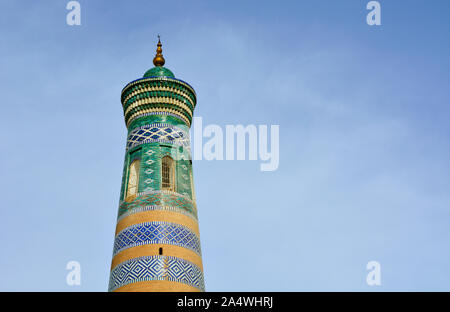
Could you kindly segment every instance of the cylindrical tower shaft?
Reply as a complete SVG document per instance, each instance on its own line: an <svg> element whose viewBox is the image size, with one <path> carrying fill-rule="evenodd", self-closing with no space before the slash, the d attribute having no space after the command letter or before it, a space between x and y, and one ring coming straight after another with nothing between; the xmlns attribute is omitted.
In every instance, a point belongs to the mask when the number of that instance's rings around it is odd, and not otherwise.
<svg viewBox="0 0 450 312"><path fill-rule="evenodd" d="M164 62L160 40L154 62L155 67L146 72L143 78L133 81L124 87L121 97L128 133L119 208L109 286L109 291L204 291L204 283L199 231L193 181L189 131L196 102L195 90L187 83L175 78L172 72L163 66Z"/></svg>

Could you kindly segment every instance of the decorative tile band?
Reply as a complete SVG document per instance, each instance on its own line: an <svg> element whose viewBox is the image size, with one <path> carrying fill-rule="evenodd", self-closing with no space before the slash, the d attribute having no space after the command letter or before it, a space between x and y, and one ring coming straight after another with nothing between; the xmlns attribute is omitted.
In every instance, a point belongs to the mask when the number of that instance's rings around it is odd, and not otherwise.
<svg viewBox="0 0 450 312"><path fill-rule="evenodd" d="M182 214L191 218L197 221L198 221L196 216L191 213L190 213L175 206L176 207L170 206L166 206L148 205L150 206L137 207L129 210L121 215L117 220L117 222L119 222L126 217L133 214L142 212L147 211L157 211L157 210L174 212Z"/></svg>
<svg viewBox="0 0 450 312"><path fill-rule="evenodd" d="M128 136L126 149L127 150L141 144L156 142L163 143L174 144L182 146L187 149L190 149L190 143L189 134L182 129L178 127L172 125L168 123L154 123L134 129Z"/></svg>
<svg viewBox="0 0 450 312"><path fill-rule="evenodd" d="M136 108L144 106L146 104L163 104L161 105L167 104L172 106L178 108L188 114L188 118L192 119L193 115L193 109L188 106L187 104L180 100L175 98L165 97L153 97L149 96L132 102L124 111L124 115L129 116L130 111L136 110Z"/></svg>
<svg viewBox="0 0 450 312"><path fill-rule="evenodd" d="M130 202L122 201L119 206L118 218L134 209L143 207L152 206L175 207L191 215L197 220L197 212L193 201L188 197L178 193L169 191L161 190L157 191L151 191L138 194L134 200Z"/></svg>
<svg viewBox="0 0 450 312"><path fill-rule="evenodd" d="M121 93L122 95L121 100L123 101L128 94L141 88L146 84L152 84L160 86L173 86L177 88L181 86L185 88L192 93L193 96L196 97L196 93L192 86L191 86L186 82L180 79L163 77L159 77L157 78L140 78L133 81L129 83L123 88Z"/></svg>
<svg viewBox="0 0 450 312"><path fill-rule="evenodd" d="M136 224L126 228L117 234L115 240L113 252L113 256L125 249L142 245L153 244L165 244L174 245L192 250L200 256L201 255L200 242L199 237L188 228L179 224L159 221Z"/></svg>
<svg viewBox="0 0 450 312"><path fill-rule="evenodd" d="M185 122L187 121L179 116L179 115L168 112L162 111L153 111L155 112L151 112L139 115L138 116L131 119L129 121L130 124L139 117L143 117L155 115L164 116L171 116L176 118L183 122Z"/></svg>
<svg viewBox="0 0 450 312"><path fill-rule="evenodd" d="M171 108L159 107L153 107L143 108L131 114L127 117L125 117L126 126L128 127L131 123L131 122L140 117L149 115L155 113L166 114L170 114L175 116L180 119L184 122L190 127L191 123L191 121L187 116L180 112L176 110Z"/></svg>
<svg viewBox="0 0 450 312"><path fill-rule="evenodd" d="M154 190L156 191L146 192L140 192L136 195L138 196L152 194L160 193L162 194L178 196L183 198L193 203L191 199L187 196L183 196L183 195L174 191L166 190Z"/></svg>
<svg viewBox="0 0 450 312"><path fill-rule="evenodd" d="M188 105L191 110L193 110L195 106L195 102L194 102L193 98L189 97L189 94L176 89L172 87L156 86L143 85L142 87L137 90L130 93L123 98L123 106L125 110L133 103L137 100L146 98L147 97L156 97L161 96L173 98L177 99L181 101Z"/></svg>
<svg viewBox="0 0 450 312"><path fill-rule="evenodd" d="M180 84L176 81L170 81L152 80L138 83L128 88L122 92L121 97L121 102L126 104L129 99L135 97L140 94L144 92L172 92L176 94L180 95L189 99L193 102L195 107L196 100L196 96L192 88L186 88L184 85Z"/></svg>
<svg viewBox="0 0 450 312"><path fill-rule="evenodd" d="M186 284L194 287L204 292L204 280L203 273L199 267L190 262L180 258L169 256L159 256L155 255L131 259L124 262L115 267L111 272L109 286L109 291L113 291L123 286L133 283L144 281L161 280L172 281Z"/></svg>

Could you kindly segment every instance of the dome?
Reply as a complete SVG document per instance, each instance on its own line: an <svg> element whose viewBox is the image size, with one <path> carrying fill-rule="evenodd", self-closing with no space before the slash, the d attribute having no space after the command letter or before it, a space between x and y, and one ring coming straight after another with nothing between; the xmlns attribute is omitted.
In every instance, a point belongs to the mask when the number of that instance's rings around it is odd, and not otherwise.
<svg viewBox="0 0 450 312"><path fill-rule="evenodd" d="M172 71L167 68L160 66L155 66L146 72L143 77L145 78L150 77L166 77L175 78L174 73L173 75Z"/></svg>

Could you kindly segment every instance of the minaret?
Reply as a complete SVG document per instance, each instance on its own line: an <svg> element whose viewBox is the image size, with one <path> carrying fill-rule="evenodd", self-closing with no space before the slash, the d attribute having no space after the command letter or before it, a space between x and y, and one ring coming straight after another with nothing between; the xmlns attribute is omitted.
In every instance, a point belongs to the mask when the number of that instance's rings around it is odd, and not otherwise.
<svg viewBox="0 0 450 312"><path fill-rule="evenodd" d="M172 72L163 66L165 62L162 52L162 43L158 40L156 55L153 60L154 67L146 72L143 77L127 84L122 91L121 98L128 133L120 199L109 285L109 291L204 291L204 283L197 212L194 190L189 132L196 103L196 95L194 90L188 83L176 78Z"/></svg>

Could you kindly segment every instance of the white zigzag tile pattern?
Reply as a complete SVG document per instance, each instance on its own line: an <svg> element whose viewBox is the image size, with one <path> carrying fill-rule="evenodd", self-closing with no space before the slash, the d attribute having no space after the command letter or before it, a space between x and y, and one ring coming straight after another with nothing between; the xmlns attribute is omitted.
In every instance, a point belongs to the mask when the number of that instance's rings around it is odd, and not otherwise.
<svg viewBox="0 0 450 312"><path fill-rule="evenodd" d="M186 284L197 288L201 291L204 291L204 279L202 270L198 266L186 260L180 258L168 256L157 256L155 255L131 259L124 262L115 267L111 272L109 286L109 291L113 291L120 287L133 283L144 281L163 280L178 282Z"/></svg>
<svg viewBox="0 0 450 312"><path fill-rule="evenodd" d="M129 135L127 141L127 150L141 144L155 142L174 144L179 145L184 147L182 148L190 149L190 145L189 134L180 128L167 123L152 123L154 124L147 125L134 129Z"/></svg>

